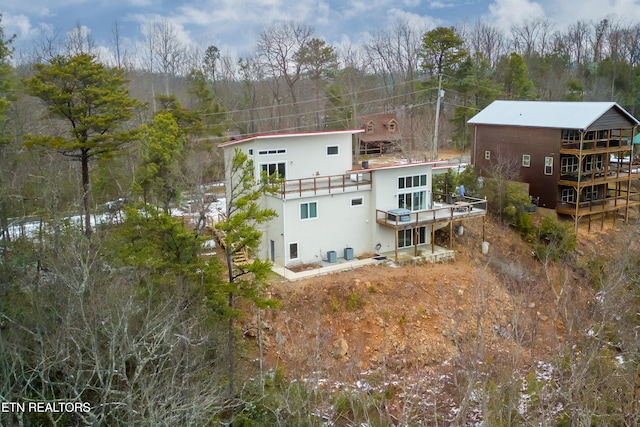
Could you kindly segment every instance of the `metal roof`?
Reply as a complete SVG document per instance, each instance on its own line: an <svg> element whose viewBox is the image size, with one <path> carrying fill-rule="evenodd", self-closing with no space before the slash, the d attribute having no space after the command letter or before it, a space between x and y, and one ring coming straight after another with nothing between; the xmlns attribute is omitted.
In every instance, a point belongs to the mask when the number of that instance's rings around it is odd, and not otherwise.
<svg viewBox="0 0 640 427"><path fill-rule="evenodd" d="M615 102L557 102L535 101L511 101L497 100L488 106L467 122L471 124L518 126L585 130L608 111L613 108L617 109L620 113L637 126L640 122L627 112Z"/></svg>

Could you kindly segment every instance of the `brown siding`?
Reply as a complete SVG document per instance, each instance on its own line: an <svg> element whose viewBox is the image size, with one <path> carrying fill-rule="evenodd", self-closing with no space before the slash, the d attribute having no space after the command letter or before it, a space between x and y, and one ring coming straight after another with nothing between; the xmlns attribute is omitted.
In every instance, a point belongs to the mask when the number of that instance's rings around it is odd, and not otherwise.
<svg viewBox="0 0 640 427"><path fill-rule="evenodd" d="M518 169L520 175L519 180L529 184L531 197L540 197L540 206L551 208L556 208L559 168L559 150L561 134L561 129L484 125L475 125L475 146L472 152L472 161L481 176L490 176L492 170L501 159L517 159ZM553 157L554 161L552 175L544 175L545 157ZM530 155L530 167L522 167L522 154ZM491 160L485 160L485 151L490 151Z"/></svg>
<svg viewBox="0 0 640 427"><path fill-rule="evenodd" d="M626 116L621 113L615 108L611 108L590 126L589 126L587 130L604 130L611 129L632 128L635 124Z"/></svg>

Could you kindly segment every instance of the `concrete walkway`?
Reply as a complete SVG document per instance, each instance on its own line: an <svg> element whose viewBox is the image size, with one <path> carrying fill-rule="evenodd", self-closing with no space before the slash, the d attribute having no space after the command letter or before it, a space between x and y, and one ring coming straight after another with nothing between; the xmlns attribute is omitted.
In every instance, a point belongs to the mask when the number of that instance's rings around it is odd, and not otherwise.
<svg viewBox="0 0 640 427"><path fill-rule="evenodd" d="M435 246L435 252L431 254L431 247L429 244L427 249L422 247L422 254L416 257L413 256L414 250L413 248L399 250L398 263L394 263L395 252L382 253L374 257L363 259L346 260L339 258L336 263L329 263L325 261L320 262L321 267L297 272L295 272L284 267L273 265L272 271L290 281L295 281L322 275L351 270L368 265L372 265L384 263L389 263L399 265L415 262L440 262L454 260L454 251L437 246Z"/></svg>

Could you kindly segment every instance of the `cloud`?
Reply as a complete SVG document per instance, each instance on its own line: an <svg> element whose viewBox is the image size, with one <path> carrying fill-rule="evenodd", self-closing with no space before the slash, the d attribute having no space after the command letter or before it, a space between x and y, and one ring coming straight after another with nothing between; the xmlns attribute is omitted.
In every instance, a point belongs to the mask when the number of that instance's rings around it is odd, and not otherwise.
<svg viewBox="0 0 640 427"><path fill-rule="evenodd" d="M636 22L640 21L640 0L562 0L564 1L551 2L548 6L549 15L556 23L560 27L565 27L578 21L597 22L607 17L615 16L625 22Z"/></svg>
<svg viewBox="0 0 640 427"><path fill-rule="evenodd" d="M15 34L21 39L32 39L38 35L41 31L38 27L34 27L28 16L22 14L14 15L5 12L2 16L2 25L6 36L11 36Z"/></svg>
<svg viewBox="0 0 640 427"><path fill-rule="evenodd" d="M447 8L454 7L454 5L450 3L446 3L439 1L433 1L429 3L429 8L432 9L443 9Z"/></svg>
<svg viewBox="0 0 640 427"><path fill-rule="evenodd" d="M498 28L509 29L511 27L533 19L545 17L545 13L542 7L539 3L526 0L496 0L494 3L489 5L489 18Z"/></svg>
<svg viewBox="0 0 640 427"><path fill-rule="evenodd" d="M421 15L405 11L401 9L391 9L389 12L390 20L392 22L406 22L411 28L423 30L427 30L432 29L442 24L442 21L428 15Z"/></svg>

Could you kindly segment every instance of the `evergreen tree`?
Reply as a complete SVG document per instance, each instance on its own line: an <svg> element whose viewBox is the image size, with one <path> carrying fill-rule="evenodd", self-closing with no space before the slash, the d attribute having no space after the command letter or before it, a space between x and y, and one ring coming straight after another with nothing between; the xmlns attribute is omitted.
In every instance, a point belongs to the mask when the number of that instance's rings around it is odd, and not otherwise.
<svg viewBox="0 0 640 427"><path fill-rule="evenodd" d="M271 271L271 261L254 258L249 261L238 261L238 257L254 254L259 247L262 237L260 227L272 219L278 214L272 209L260 207L260 199L266 194L273 194L278 188L278 176L264 176L256 183L253 163L243 151L236 149L227 167L226 212L226 219L215 226L224 233L224 247L228 276L227 292L228 306L231 311L228 334L229 370L229 396L233 398L234 392L235 372L234 341L235 333L234 329L235 319L238 315L235 311L237 297L248 298L260 306L270 303L259 298L258 291L265 282L267 274Z"/></svg>
<svg viewBox="0 0 640 427"><path fill-rule="evenodd" d="M91 55L81 54L72 57L60 56L53 58L49 64L35 64L36 73L33 77L24 80L28 93L41 99L52 117L66 123L67 131L66 136L61 135L52 128L52 134L40 136L31 135L26 138L27 145L40 145L58 152L64 156L81 164L82 197L85 235L90 238L92 231L90 216L90 175L89 164L92 159L112 155L128 143L137 138L137 130L125 130L125 124L141 104L129 96L122 69L108 69Z"/></svg>
<svg viewBox="0 0 640 427"><path fill-rule="evenodd" d="M184 146L184 137L171 111L164 110L157 113L150 125L142 127L141 134L144 146L142 175L139 180L139 185L142 191L145 203L157 203L161 205L166 213L170 213L170 205L178 196L179 159Z"/></svg>
<svg viewBox="0 0 640 427"><path fill-rule="evenodd" d="M512 52L504 65L505 66L504 81L505 92L509 98L517 100L526 100L532 98L534 86L532 80L529 79L527 66L524 60L519 54Z"/></svg>

